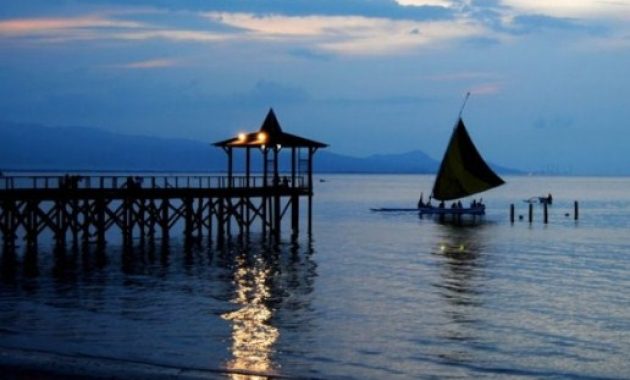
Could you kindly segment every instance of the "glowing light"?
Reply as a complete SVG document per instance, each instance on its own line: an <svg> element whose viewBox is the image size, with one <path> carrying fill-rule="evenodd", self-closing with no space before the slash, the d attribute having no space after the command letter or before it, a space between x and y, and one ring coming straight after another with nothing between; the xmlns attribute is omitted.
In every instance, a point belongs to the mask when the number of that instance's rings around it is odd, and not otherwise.
<svg viewBox="0 0 630 380"><path fill-rule="evenodd" d="M261 132L257 134L257 137L260 142L265 142L267 140L267 136L266 133L262 132Z"/></svg>
<svg viewBox="0 0 630 380"><path fill-rule="evenodd" d="M282 147L281 144L277 144L276 147L276 148L278 151L281 150Z"/></svg>
<svg viewBox="0 0 630 380"><path fill-rule="evenodd" d="M271 269L265 265L249 265L244 257L238 256L236 260L238 268L234 273L235 294L232 302L241 308L222 314L222 318L230 322L232 326L232 345L231 349L233 357L227 364L227 368L238 371L246 371L264 373L273 375L275 371L275 366L272 359L273 348L280 335L279 330L271 324L273 310L267 305L272 296L271 290L268 284L268 280L271 275ZM266 376L246 375L235 373L229 377L234 380L257 379L267 378Z"/></svg>
<svg viewBox="0 0 630 380"><path fill-rule="evenodd" d="M242 143L245 142L246 138L246 137L245 133L239 133L238 136L238 141Z"/></svg>

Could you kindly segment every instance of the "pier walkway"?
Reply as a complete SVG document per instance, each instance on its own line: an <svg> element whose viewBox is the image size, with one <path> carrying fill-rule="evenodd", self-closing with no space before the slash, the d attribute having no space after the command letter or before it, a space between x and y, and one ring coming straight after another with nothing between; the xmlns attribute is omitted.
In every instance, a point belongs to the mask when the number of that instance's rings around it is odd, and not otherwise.
<svg viewBox="0 0 630 380"><path fill-rule="evenodd" d="M206 236L216 236L218 242L231 233L234 226L241 234L248 232L255 223L259 223L261 232L280 237L281 219L290 207L292 233L297 234L299 230L299 198L303 196L312 197L312 186L309 177L290 175L284 176L130 176L83 176L79 175L17 176L0 177L0 231L5 246L14 246L16 239L22 238L29 244L37 244L38 236L48 230L57 244L64 244L69 239L105 244L105 234L110 230L119 229L125 243L130 243L135 236L141 238L158 234L167 239L171 230L179 226L186 238Z"/></svg>

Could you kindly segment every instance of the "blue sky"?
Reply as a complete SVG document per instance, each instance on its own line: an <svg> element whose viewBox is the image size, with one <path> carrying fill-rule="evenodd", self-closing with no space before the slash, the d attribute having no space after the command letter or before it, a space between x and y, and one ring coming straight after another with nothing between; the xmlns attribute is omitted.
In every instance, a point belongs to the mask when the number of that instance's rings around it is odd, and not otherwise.
<svg viewBox="0 0 630 380"><path fill-rule="evenodd" d="M286 130L330 143L332 151L359 156L375 153L394 153L420 149L437 159L441 157L465 92L473 92L464 115L471 135L486 158L501 165L525 169L575 173L630 174L630 154L625 153L630 142L630 0L233 0L23 1L3 0L0 8L0 120L58 125L92 126L123 133L186 138L211 142L257 128L271 105Z"/></svg>

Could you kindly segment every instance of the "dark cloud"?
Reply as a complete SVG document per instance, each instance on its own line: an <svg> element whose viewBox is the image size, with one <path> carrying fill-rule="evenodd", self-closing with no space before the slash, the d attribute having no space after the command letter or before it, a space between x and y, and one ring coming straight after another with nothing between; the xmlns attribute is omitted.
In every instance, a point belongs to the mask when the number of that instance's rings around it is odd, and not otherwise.
<svg viewBox="0 0 630 380"><path fill-rule="evenodd" d="M272 13L292 16L307 15L326 15L378 17L396 19L431 20L451 19L455 17L454 11L445 7L433 6L401 6L393 0L374 0L370 1L360 0L269 0L265 1L255 0L214 0L210 1L196 0L128 0L124 1L102 0L86 0L85 3L98 4L149 6L173 10L208 11L243 12L259 14L263 15Z"/></svg>
<svg viewBox="0 0 630 380"><path fill-rule="evenodd" d="M262 105L272 105L283 104L302 103L308 101L310 97L307 91L299 87L292 86L272 81L260 80L250 92L236 95L229 101L235 104Z"/></svg>
<svg viewBox="0 0 630 380"><path fill-rule="evenodd" d="M328 61L333 59L334 55L319 51L307 48L293 48L288 51L288 55L289 54L295 57L309 60L324 61Z"/></svg>
<svg viewBox="0 0 630 380"><path fill-rule="evenodd" d="M574 119L570 117L562 117L559 116L555 117L548 118L540 117L534 122L533 127L540 130L548 130L553 129L564 130L572 128L574 124Z"/></svg>
<svg viewBox="0 0 630 380"><path fill-rule="evenodd" d="M584 24L578 20L567 18L562 18L536 14L530 14L528 15L521 15L514 18L512 26L513 26L512 32L521 33L529 33L541 30L554 30L575 31L586 32L596 34L603 32L603 28Z"/></svg>

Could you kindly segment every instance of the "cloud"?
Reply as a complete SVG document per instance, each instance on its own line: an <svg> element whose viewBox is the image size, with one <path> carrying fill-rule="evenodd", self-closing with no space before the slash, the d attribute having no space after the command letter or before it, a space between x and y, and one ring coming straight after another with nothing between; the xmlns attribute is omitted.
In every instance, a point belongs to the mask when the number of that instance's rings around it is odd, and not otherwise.
<svg viewBox="0 0 630 380"><path fill-rule="evenodd" d="M147 69L166 68L170 67L179 66L181 62L171 59L153 59L151 60L147 60L125 63L126 64L111 65L108 67L127 69Z"/></svg>
<svg viewBox="0 0 630 380"><path fill-rule="evenodd" d="M311 98L307 91L299 87L284 84L273 81L262 80L258 82L250 92L235 95L230 101L239 104L250 104L270 106L281 104L289 104L302 103L307 101Z"/></svg>
<svg viewBox="0 0 630 380"><path fill-rule="evenodd" d="M0 21L0 36L43 36L71 30L103 28L107 29L116 28L133 29L142 27L140 23L129 21L111 19L101 16L88 15L88 16L69 18L47 18L15 19Z"/></svg>
<svg viewBox="0 0 630 380"><path fill-rule="evenodd" d="M585 24L576 19L553 17L537 14L530 15L520 15L513 18L511 25L514 29L512 30L518 32L529 32L538 31L546 29L552 30L554 29L568 31L582 31L590 33L598 33L602 28L597 27Z"/></svg>
<svg viewBox="0 0 630 380"><path fill-rule="evenodd" d="M575 122L572 117L553 116L555 117L540 117L534 121L533 126L534 129L543 129L541 130L558 129L565 130L573 127Z"/></svg>
<svg viewBox="0 0 630 380"><path fill-rule="evenodd" d="M432 6L448 8L453 6L453 2L446 0L396 0L396 4L397 3L403 6L410 6L421 7Z"/></svg>
<svg viewBox="0 0 630 380"><path fill-rule="evenodd" d="M540 14L552 17L566 18L594 19L599 18L630 19L630 3L626 1L617 1L613 0L609 1L595 0L555 0L551 1L547 0L502 0L501 4L510 8L519 14Z"/></svg>
<svg viewBox="0 0 630 380"><path fill-rule="evenodd" d="M516 38L521 34L551 29L584 32L590 35L601 34L602 28L570 15L583 15L586 10L608 14L616 10L622 15L630 8L622 2L603 2L583 0L559 0L547 3L541 0L492 0L484 1L462 0L376 0L367 2L356 0L287 0L265 1L243 0L238 2L222 0L210 2L160 0L154 4L155 8L132 8L73 17L24 18L0 21L0 38L18 38L23 41L58 43L91 40L118 40L131 42L162 40L174 43L211 43L228 42L238 49L238 43L249 42L260 44L284 44L287 54L312 59L328 59L332 56L406 54L431 49L445 49L462 42L478 47L494 46ZM622 22L618 30L611 30L607 36L618 41L617 45L626 46L623 38L619 38L627 29ZM201 11L181 11L188 8L205 9ZM136 0L134 4L147 4L142 0Z"/></svg>
<svg viewBox="0 0 630 380"><path fill-rule="evenodd" d="M161 39L173 41L212 42L229 39L229 34L204 30L191 30L156 26L150 23L131 20L125 20L111 17L107 12L101 15L88 15L76 17L60 18L35 18L13 19L0 21L0 38L15 38L28 39L39 42L68 42L80 40L136 40ZM128 16L136 14L155 13L150 10L140 10L124 14Z"/></svg>
<svg viewBox="0 0 630 380"><path fill-rule="evenodd" d="M230 36L222 33L218 33L202 31L167 29L145 29L147 30L135 31L131 31L119 33L114 33L107 36L107 38L126 40L138 40L161 39L172 41L187 42L211 42L224 41L230 39Z"/></svg>
<svg viewBox="0 0 630 380"><path fill-rule="evenodd" d="M472 87L469 92L474 95L492 95L500 93L502 91L503 85L502 83L484 83Z"/></svg>
<svg viewBox="0 0 630 380"><path fill-rule="evenodd" d="M496 74L485 72L456 72L452 73L449 73L434 75L427 76L426 79L437 82L456 82L466 80L494 77L496 76Z"/></svg>
<svg viewBox="0 0 630 380"><path fill-rule="evenodd" d="M369 18L361 16L299 16L273 15L261 16L245 13L218 13L213 12L204 14L209 19L244 31L234 38L243 39L260 39L294 41L300 40L308 42L321 50L338 54L372 55L407 52L419 47L440 46L450 41L480 36L489 33L483 26L470 20L436 21L395 20L383 18Z"/></svg>
<svg viewBox="0 0 630 380"><path fill-rule="evenodd" d="M214 0L210 1L188 0L134 0L129 3L174 11L211 12L242 13L250 13L258 15L281 14L289 16L306 16L311 15L334 16L350 16L379 17L395 19L427 20L452 19L453 15L452 10L443 5L452 1L431 0L415 1L416 6L406 6L394 0L269 0L265 1L255 0ZM93 3L117 4L114 0L92 0Z"/></svg>

